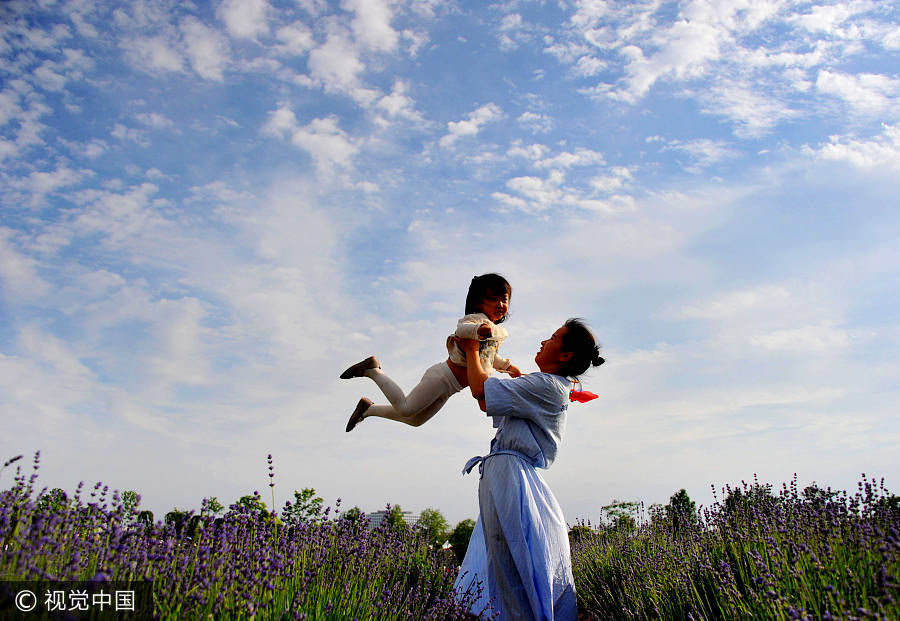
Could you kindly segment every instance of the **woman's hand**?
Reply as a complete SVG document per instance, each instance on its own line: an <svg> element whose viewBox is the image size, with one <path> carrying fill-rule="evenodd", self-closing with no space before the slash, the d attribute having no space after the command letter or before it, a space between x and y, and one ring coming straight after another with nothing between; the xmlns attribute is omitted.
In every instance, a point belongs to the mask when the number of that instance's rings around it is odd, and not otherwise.
<svg viewBox="0 0 900 621"><path fill-rule="evenodd" d="M480 345L479 340L475 339L467 339L456 337L456 341L461 350L467 354L473 354L477 356L479 349Z"/></svg>
<svg viewBox="0 0 900 621"><path fill-rule="evenodd" d="M512 364L507 367L506 372L511 376L509 377L515 378L519 377L523 374L519 368Z"/></svg>

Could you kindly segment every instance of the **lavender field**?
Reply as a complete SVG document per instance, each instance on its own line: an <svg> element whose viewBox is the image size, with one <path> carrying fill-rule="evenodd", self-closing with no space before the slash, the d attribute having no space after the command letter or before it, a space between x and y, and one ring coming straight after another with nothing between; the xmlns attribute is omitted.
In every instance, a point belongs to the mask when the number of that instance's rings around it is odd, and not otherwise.
<svg viewBox="0 0 900 621"><path fill-rule="evenodd" d="M360 516L326 509L316 519L287 521L286 515L267 511L258 497L249 505L234 504L223 518L213 518L207 506L175 525L145 520L133 501L98 484L62 499L37 488L38 455L28 477L18 465L11 487L0 493L0 580L88 580L151 584L155 619L466 619L465 602L457 602L451 593L457 567L416 533L399 535L386 528L370 529ZM573 565L582 619L710 620L717 619L900 619L900 503L881 484L863 478L854 494L787 483L777 495L760 483L724 490L715 505L698 511L669 506L643 521L623 520L598 526L579 524L571 530Z"/></svg>
<svg viewBox="0 0 900 621"><path fill-rule="evenodd" d="M796 481L784 485L776 496L769 486L755 481L739 488L722 490L721 499L699 512L659 511L651 521L628 528L607 527L597 530L581 526L573 529L573 567L580 607L588 618L683 620L792 619L846 620L869 619L900 620L900 498L889 494L882 483L862 478L854 494L811 486L799 491Z"/></svg>
<svg viewBox="0 0 900 621"><path fill-rule="evenodd" d="M465 619L465 606L450 595L457 571L418 537L399 536L388 529L369 529L363 517L330 515L328 508L316 519L288 525L260 508L263 503L234 504L223 518L213 519L201 513L175 525L142 522L134 508L99 483L86 493L81 488L66 502L41 502L48 494L36 491L37 455L33 474L27 477L18 469L13 487L0 493L0 580L40 580L152 582L155 618L175 620L192 619Z"/></svg>

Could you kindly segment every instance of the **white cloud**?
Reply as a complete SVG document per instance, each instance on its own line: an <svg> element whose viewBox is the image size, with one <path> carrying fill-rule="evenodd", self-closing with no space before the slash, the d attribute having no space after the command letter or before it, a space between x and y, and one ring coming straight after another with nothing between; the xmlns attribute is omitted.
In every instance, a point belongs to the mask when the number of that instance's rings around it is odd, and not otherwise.
<svg viewBox="0 0 900 621"><path fill-rule="evenodd" d="M174 42L161 36L154 37L143 37L123 39L121 45L134 66L147 71L162 70L162 71L181 72L184 68L184 61Z"/></svg>
<svg viewBox="0 0 900 621"><path fill-rule="evenodd" d="M325 43L309 53L308 65L313 79L324 87L327 92L334 92L345 93L363 105L367 105L378 97L378 92L361 86L360 74L364 71L365 65L359 58L358 51L344 32L338 29L329 35Z"/></svg>
<svg viewBox="0 0 900 621"><path fill-rule="evenodd" d="M896 117L900 104L900 79L892 78L883 75L863 73L859 74L847 74L823 70L817 75L816 86L819 91L836 96L844 100L851 108L860 113L870 115L876 115L886 113Z"/></svg>
<svg viewBox="0 0 900 621"><path fill-rule="evenodd" d="M10 89L5 89L0 94L0 126L7 124L12 120L21 117L23 113L22 109L19 104L20 100L20 95L16 92Z"/></svg>
<svg viewBox="0 0 900 621"><path fill-rule="evenodd" d="M105 153L108 149L108 144L102 140L95 138L87 143L70 142L60 138L60 143L64 145L73 152L79 155L90 159L94 159Z"/></svg>
<svg viewBox="0 0 900 621"><path fill-rule="evenodd" d="M814 148L807 146L803 148L805 153L827 160L847 162L859 168L883 168L900 170L900 125L884 125L881 135L869 140L861 140L852 136L832 136L827 144Z"/></svg>
<svg viewBox="0 0 900 621"><path fill-rule="evenodd" d="M752 138L768 134L782 121L799 116L799 112L791 108L789 104L767 93L738 82L718 83L698 94L704 113L725 117L735 125L734 134L741 138Z"/></svg>
<svg viewBox="0 0 900 621"><path fill-rule="evenodd" d="M195 18L187 17L181 21L180 27L186 49L187 56L193 69L203 78L218 81L223 81L223 71L227 63L228 47L224 37Z"/></svg>
<svg viewBox="0 0 900 621"><path fill-rule="evenodd" d="M153 112L148 113L139 113L134 115L134 118L141 123L155 129L165 129L175 126L172 120L159 113Z"/></svg>
<svg viewBox="0 0 900 621"><path fill-rule="evenodd" d="M55 71L55 63L46 61L33 72L33 76L38 84L46 90L55 91L60 91L64 88L66 81L65 76Z"/></svg>
<svg viewBox="0 0 900 621"><path fill-rule="evenodd" d="M84 365L76 354L72 352L65 342L41 330L34 325L24 327L19 333L23 352L28 354L32 358L51 368L60 376L65 378L65 383L70 385L74 384L86 387L94 378L94 374Z"/></svg>
<svg viewBox="0 0 900 621"><path fill-rule="evenodd" d="M597 191L604 194L608 194L622 191L628 187L633 178L632 172L629 168L619 166L610 168L608 174L597 176L591 179L591 186Z"/></svg>
<svg viewBox="0 0 900 621"><path fill-rule="evenodd" d="M268 34L269 30L267 19L267 14L270 9L267 0L224 0L217 10L217 16L224 22L229 33L236 38L254 39L260 36Z"/></svg>
<svg viewBox="0 0 900 621"><path fill-rule="evenodd" d="M385 112L389 116L393 118L401 118L416 122L422 122L423 118L422 114L416 109L414 100L405 94L409 88L408 82L398 79L394 83L392 92L378 100L376 107Z"/></svg>
<svg viewBox="0 0 900 621"><path fill-rule="evenodd" d="M351 23L351 27L357 41L365 47L381 51L391 51L396 48L398 40L397 32L390 25L393 16L391 3L386 0L342 0L341 5L345 10L355 13Z"/></svg>
<svg viewBox="0 0 900 621"><path fill-rule="evenodd" d="M497 121L503 117L502 109L494 103L489 103L478 108L472 112L466 120L447 122L448 133L440 139L439 144L444 147L451 147L459 138L477 135L481 128L488 123Z"/></svg>
<svg viewBox="0 0 900 621"><path fill-rule="evenodd" d="M574 68L577 75L584 77L591 77L599 74L608 67L608 63L594 56L588 55L579 57L576 62Z"/></svg>
<svg viewBox="0 0 900 621"><path fill-rule="evenodd" d="M134 128L130 128L120 123L115 123L110 133L111 136L119 140L126 140L134 142L143 146L147 146L149 144L143 131Z"/></svg>
<svg viewBox="0 0 900 621"><path fill-rule="evenodd" d="M151 243L158 243L165 229L170 229L164 218L155 211L151 204L151 197L159 190L155 184L144 183L120 193L106 190L87 190L76 193L71 197L83 207L74 219L73 227L80 235L87 236L99 233L105 236L102 243L112 249L140 252L136 242L142 237Z"/></svg>
<svg viewBox="0 0 900 621"><path fill-rule="evenodd" d="M203 343L206 330L201 324L208 314L200 300L192 298L183 298L176 300L161 299L155 306L156 315L154 322L157 334L153 341L159 352L148 361L148 369L163 386L168 387L183 385L197 386L208 383L211 379L206 349Z"/></svg>
<svg viewBox="0 0 900 621"><path fill-rule="evenodd" d="M535 162L535 166L539 168L564 169L576 166L580 166L601 165L605 162L603 154L589 149L580 148L572 152L562 152L552 157L539 160Z"/></svg>
<svg viewBox="0 0 900 621"><path fill-rule="evenodd" d="M315 119L305 126L299 125L292 110L283 106L269 113L269 118L263 129L263 133L274 136L285 137L293 144L310 154L320 172L330 172L335 165L347 168L351 166L353 158L360 150L359 143L338 127L338 120L336 116Z"/></svg>
<svg viewBox="0 0 900 621"><path fill-rule="evenodd" d="M833 37L848 37L848 31L853 28L853 17L878 7L877 3L866 0L852 0L844 3L813 5L808 13L791 16L788 21L796 23L811 32L820 32ZM848 27L841 29L843 25L849 23Z"/></svg>
<svg viewBox="0 0 900 621"><path fill-rule="evenodd" d="M703 169L725 160L738 157L740 153L729 146L726 142L708 139L698 139L686 142L671 141L663 150L675 150L682 151L690 155L694 160L694 165L688 169L694 172L698 172Z"/></svg>
<svg viewBox="0 0 900 621"><path fill-rule="evenodd" d="M538 144L534 144L523 146L520 141L516 140L507 152L507 156L512 157L523 157L530 160L536 161L544 158L549 149L544 145Z"/></svg>
<svg viewBox="0 0 900 621"><path fill-rule="evenodd" d="M525 176L510 178L505 185L513 194L494 192L491 196L504 206L532 213L541 213L553 209L572 208L603 213L613 213L632 210L636 207L632 196L615 194L601 198L595 198L588 192L574 186L566 185L564 172L558 168L553 168L546 177Z"/></svg>
<svg viewBox="0 0 900 621"><path fill-rule="evenodd" d="M81 182L90 173L86 171L78 171L65 166L61 166L51 171L36 171L31 173L26 177L18 179L12 181L11 186L30 195L30 202L33 207L41 207L46 195L54 193L62 188L73 186Z"/></svg>
<svg viewBox="0 0 900 621"><path fill-rule="evenodd" d="M800 304L800 300L792 293L790 288L782 285L764 285L758 287L726 292L701 301L695 304L685 305L680 312L681 317L693 319L711 319L726 320L737 317L744 318L751 316L760 316L780 312Z"/></svg>
<svg viewBox="0 0 900 621"><path fill-rule="evenodd" d="M315 41L311 30L302 22L295 22L280 28L276 31L276 36L283 45L276 49L281 53L302 56L311 50L315 46Z"/></svg>
<svg viewBox="0 0 900 621"><path fill-rule="evenodd" d="M874 1L856 0L804 9L782 0L728 2L691 0L678 5L674 17L660 12L656 2L627 5L587 2L577 4L570 18L570 37L552 38L546 49L572 68L574 75L585 76L597 71L619 73L617 81L608 79L579 91L596 100L612 99L634 105L658 84L700 83L686 94L699 100L705 113L727 118L735 126L734 135L752 140L766 134L783 121L824 112L815 99L789 96L817 90L843 98L858 112L868 114L889 113L898 108L896 80L891 77L870 75L842 75L831 67L842 59L867 55L866 42L882 44L893 29ZM797 34L774 44L755 36L768 26L779 26Z"/></svg>
<svg viewBox="0 0 900 621"><path fill-rule="evenodd" d="M727 14L708 21L698 20L679 20L666 30L660 31L653 42L656 49L648 58L642 48L634 44L622 46L621 53L628 59L625 70L622 89L610 90L610 96L632 103L643 97L659 78L671 76L677 79L694 78L703 75L711 62L720 59L723 45L731 36L722 26L721 21Z"/></svg>
<svg viewBox="0 0 900 621"><path fill-rule="evenodd" d="M825 321L815 325L787 328L751 336L750 342L759 347L769 350L781 350L793 353L823 354L848 347L852 339L846 330L836 327L833 322Z"/></svg>
<svg viewBox="0 0 900 621"><path fill-rule="evenodd" d="M602 19L609 13L609 6L607 0L576 0L576 10L569 19L572 25L581 31L588 31L600 24Z"/></svg>
<svg viewBox="0 0 900 621"><path fill-rule="evenodd" d="M535 134L542 133L549 133L554 128L555 122L553 118L549 116L529 111L526 111L517 118L520 125Z"/></svg>
<svg viewBox="0 0 900 621"><path fill-rule="evenodd" d="M15 231L4 227L0 227L0 280L3 284L3 288L13 299L30 300L41 297L51 289L48 284L38 273L39 264L35 260L20 250L14 240Z"/></svg>

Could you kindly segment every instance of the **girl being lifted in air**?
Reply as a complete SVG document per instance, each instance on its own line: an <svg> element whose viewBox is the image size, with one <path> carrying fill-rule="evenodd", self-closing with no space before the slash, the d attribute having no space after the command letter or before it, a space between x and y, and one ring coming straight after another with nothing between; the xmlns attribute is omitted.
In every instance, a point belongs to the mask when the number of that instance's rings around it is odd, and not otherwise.
<svg viewBox="0 0 900 621"><path fill-rule="evenodd" d="M507 359L497 356L498 349L509 333L499 325L507 319L512 286L502 276L492 273L474 277L469 287L465 305L465 316L459 320L456 331L447 338L448 359L427 369L418 385L406 396L400 387L383 372L376 357L372 356L351 366L339 376L343 379L367 376L376 383L391 405L376 405L365 397L360 399L346 426L347 433L365 418L377 416L419 427L437 413L450 397L469 385L466 364L466 354L457 344L457 338L479 340L478 355L483 369L490 373L494 369L508 373L513 379L523 373Z"/></svg>

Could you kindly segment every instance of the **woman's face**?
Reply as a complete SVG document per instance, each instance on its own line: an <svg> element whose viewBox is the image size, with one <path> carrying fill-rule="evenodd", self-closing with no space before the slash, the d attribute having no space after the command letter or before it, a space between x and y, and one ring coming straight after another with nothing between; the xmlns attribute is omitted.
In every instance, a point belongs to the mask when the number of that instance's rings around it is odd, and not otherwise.
<svg viewBox="0 0 900 621"><path fill-rule="evenodd" d="M560 326L549 339L541 341L541 347L535 357L535 362L541 371L551 373L557 371L563 362L571 358L571 352L562 352L562 338L568 331L568 327Z"/></svg>

